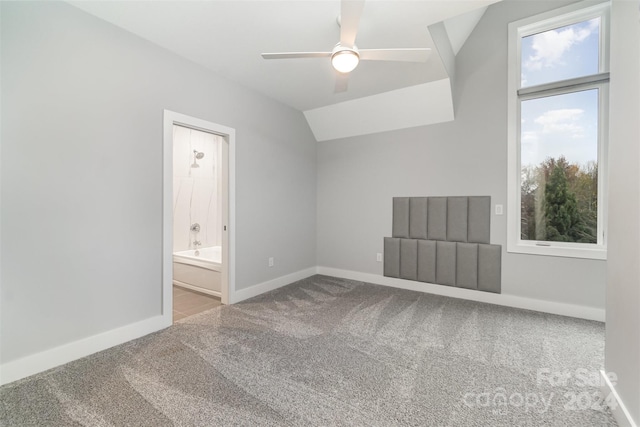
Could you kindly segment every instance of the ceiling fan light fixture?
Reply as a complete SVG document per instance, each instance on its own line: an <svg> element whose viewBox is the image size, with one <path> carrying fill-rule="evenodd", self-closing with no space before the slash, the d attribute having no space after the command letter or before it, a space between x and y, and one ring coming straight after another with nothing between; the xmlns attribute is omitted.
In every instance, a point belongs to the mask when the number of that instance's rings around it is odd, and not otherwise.
<svg viewBox="0 0 640 427"><path fill-rule="evenodd" d="M354 70L357 66L359 62L359 55L355 49L342 48L333 52L331 57L331 61L333 68L337 71L341 73L348 73Z"/></svg>

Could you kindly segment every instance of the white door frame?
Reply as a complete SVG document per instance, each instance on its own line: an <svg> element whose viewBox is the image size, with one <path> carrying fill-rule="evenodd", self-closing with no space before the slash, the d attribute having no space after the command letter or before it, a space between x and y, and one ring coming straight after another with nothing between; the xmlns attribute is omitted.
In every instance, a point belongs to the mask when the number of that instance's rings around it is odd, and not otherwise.
<svg viewBox="0 0 640 427"><path fill-rule="evenodd" d="M235 129L164 109L163 168L163 192L162 259L162 315L167 327L172 324L173 298L172 288L173 280L173 144L173 125L179 125L219 135L224 137L222 175L223 188L222 195L223 202L222 261L222 277L221 298L222 304L231 304L235 299ZM228 162L224 161L226 148L228 148ZM225 210L225 199L228 203Z"/></svg>

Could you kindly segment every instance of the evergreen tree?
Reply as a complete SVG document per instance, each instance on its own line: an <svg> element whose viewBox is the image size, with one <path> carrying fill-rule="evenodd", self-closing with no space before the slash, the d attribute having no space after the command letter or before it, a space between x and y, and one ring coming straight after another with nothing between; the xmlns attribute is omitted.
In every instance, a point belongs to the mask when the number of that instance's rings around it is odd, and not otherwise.
<svg viewBox="0 0 640 427"><path fill-rule="evenodd" d="M545 188L545 201L544 208L546 223L546 240L553 241L582 242L588 237L578 208L578 204L574 193L569 190L569 183L564 166L557 163L552 170Z"/></svg>
<svg viewBox="0 0 640 427"><path fill-rule="evenodd" d="M556 158L549 157L537 165L524 165L521 170L521 239L526 240L549 240L591 243L597 243L598 173L597 162L593 161L582 164L568 162L563 155ZM551 176L555 173L552 183ZM564 209L560 209L566 203Z"/></svg>

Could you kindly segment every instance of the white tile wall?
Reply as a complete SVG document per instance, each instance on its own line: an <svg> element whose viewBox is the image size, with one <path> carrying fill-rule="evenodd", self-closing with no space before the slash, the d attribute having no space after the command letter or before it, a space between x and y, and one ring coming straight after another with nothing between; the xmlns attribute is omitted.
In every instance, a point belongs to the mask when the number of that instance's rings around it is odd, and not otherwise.
<svg viewBox="0 0 640 427"><path fill-rule="evenodd" d="M219 159L221 159L222 137L204 132L174 125L173 152L174 180L173 178L174 252L193 248L193 241L197 239L202 243L201 247L216 246L221 245L221 229L222 225L221 210L221 167ZM191 167L194 162L194 155L193 150L204 153L204 158L197 160L198 168ZM201 228L197 235L190 231L190 225L198 222Z"/></svg>

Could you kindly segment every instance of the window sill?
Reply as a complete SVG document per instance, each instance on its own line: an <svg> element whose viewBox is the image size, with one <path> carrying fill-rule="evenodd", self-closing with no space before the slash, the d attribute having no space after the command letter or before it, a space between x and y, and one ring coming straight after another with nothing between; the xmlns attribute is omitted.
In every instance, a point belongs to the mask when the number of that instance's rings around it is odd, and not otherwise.
<svg viewBox="0 0 640 427"><path fill-rule="evenodd" d="M593 245L593 247L586 247L575 244L562 244L547 242L526 242L522 242L508 244L507 253L516 253L534 255L575 258L599 260L607 260L607 251L606 246L600 245Z"/></svg>

